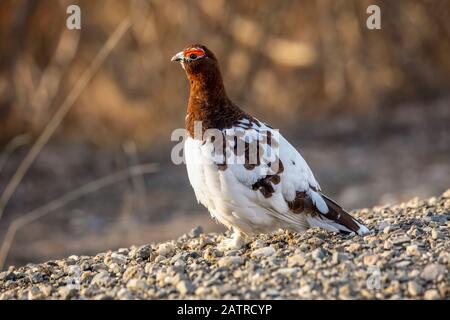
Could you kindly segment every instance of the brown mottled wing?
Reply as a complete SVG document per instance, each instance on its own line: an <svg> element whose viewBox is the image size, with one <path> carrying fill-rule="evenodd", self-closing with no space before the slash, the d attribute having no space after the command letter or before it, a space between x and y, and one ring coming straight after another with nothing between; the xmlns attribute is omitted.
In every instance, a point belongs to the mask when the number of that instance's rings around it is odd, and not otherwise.
<svg viewBox="0 0 450 320"><path fill-rule="evenodd" d="M358 224L356 219L354 218L338 204L333 200L325 195L320 193L322 197L326 203L329 209L328 213L323 215L327 218L345 227L353 232L358 232L360 228Z"/></svg>

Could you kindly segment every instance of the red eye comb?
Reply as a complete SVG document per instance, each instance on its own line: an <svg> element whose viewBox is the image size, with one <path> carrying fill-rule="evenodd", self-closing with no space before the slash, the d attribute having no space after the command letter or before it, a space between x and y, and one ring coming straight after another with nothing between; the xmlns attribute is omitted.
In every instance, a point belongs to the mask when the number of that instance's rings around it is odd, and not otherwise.
<svg viewBox="0 0 450 320"><path fill-rule="evenodd" d="M186 56L184 57L188 57L192 54L194 54L200 57L205 55L206 54L204 50L200 48L192 48L185 50L184 54Z"/></svg>

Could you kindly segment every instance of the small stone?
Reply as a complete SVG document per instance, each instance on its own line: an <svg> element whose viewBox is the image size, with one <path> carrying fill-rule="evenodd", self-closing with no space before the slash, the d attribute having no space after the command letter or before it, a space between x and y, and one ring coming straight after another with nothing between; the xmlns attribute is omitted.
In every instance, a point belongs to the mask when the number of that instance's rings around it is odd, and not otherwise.
<svg viewBox="0 0 450 320"><path fill-rule="evenodd" d="M375 265L378 260L378 259L377 255L367 255L363 257L363 263L368 266Z"/></svg>
<svg viewBox="0 0 450 320"><path fill-rule="evenodd" d="M201 226L197 226L191 230L188 234L188 236L192 238L196 238L200 236L203 232L203 228Z"/></svg>
<svg viewBox="0 0 450 320"><path fill-rule="evenodd" d="M420 275L420 271L418 270L413 270L409 272L408 277L411 279L415 279Z"/></svg>
<svg viewBox="0 0 450 320"><path fill-rule="evenodd" d="M39 272L34 272L36 273L33 273L30 277L31 282L35 284L38 283L40 283L44 281L44 276L43 274Z"/></svg>
<svg viewBox="0 0 450 320"><path fill-rule="evenodd" d="M405 260L401 261L396 263L396 267L400 269L405 268L411 264L411 261Z"/></svg>
<svg viewBox="0 0 450 320"><path fill-rule="evenodd" d="M383 233L385 234L389 234L391 232L393 228L389 225L387 225L387 226L383 228Z"/></svg>
<svg viewBox="0 0 450 320"><path fill-rule="evenodd" d="M352 291L350 285L346 284L345 284L339 288L339 294L341 298L345 298L344 299L349 297L352 296Z"/></svg>
<svg viewBox="0 0 450 320"><path fill-rule="evenodd" d="M409 281L408 284L408 291L410 295L414 297L422 294L423 290L423 287L415 281Z"/></svg>
<svg viewBox="0 0 450 320"><path fill-rule="evenodd" d="M299 272L298 268L281 268L276 272L278 273L285 276L289 277L294 275Z"/></svg>
<svg viewBox="0 0 450 320"><path fill-rule="evenodd" d="M127 256L117 253L113 252L110 257L106 259L105 263L108 265L114 263L120 265L126 264L127 260Z"/></svg>
<svg viewBox="0 0 450 320"><path fill-rule="evenodd" d="M303 286L298 290L298 295L303 298L305 298L307 299L311 297L311 293L313 288L312 287L312 286L308 284Z"/></svg>
<svg viewBox="0 0 450 320"><path fill-rule="evenodd" d="M353 243L351 244L347 247L347 250L352 253L357 251L361 249L361 245L358 243Z"/></svg>
<svg viewBox="0 0 450 320"><path fill-rule="evenodd" d="M261 248L255 250L251 253L251 257L257 258L266 257L273 255L276 251L272 246L269 246Z"/></svg>
<svg viewBox="0 0 450 320"><path fill-rule="evenodd" d="M436 263L431 263L433 264L428 264L423 270L421 274L421 276L424 280L431 281L437 280L441 275L444 275L445 271L445 267Z"/></svg>
<svg viewBox="0 0 450 320"><path fill-rule="evenodd" d="M391 241L388 240L383 243L383 247L385 250L389 250L392 249L393 245Z"/></svg>
<svg viewBox="0 0 450 320"><path fill-rule="evenodd" d="M420 255L420 251L417 245L415 244L413 244L406 247L406 253L409 255Z"/></svg>
<svg viewBox="0 0 450 320"><path fill-rule="evenodd" d="M195 295L199 297L201 297L208 293L211 290L207 288L202 286L203 287L198 287L195 291Z"/></svg>
<svg viewBox="0 0 450 320"><path fill-rule="evenodd" d="M261 239L259 239L255 240L251 245L252 250L253 249L257 249L262 248L266 246L265 242L260 240Z"/></svg>
<svg viewBox="0 0 450 320"><path fill-rule="evenodd" d="M87 282L93 278L93 273L90 271L86 271L82 273L80 277L80 282L83 283Z"/></svg>
<svg viewBox="0 0 450 320"><path fill-rule="evenodd" d="M322 248L318 248L313 251L312 252L311 254L313 259L318 260L319 260L319 261L324 259L325 257L325 253L323 249Z"/></svg>
<svg viewBox="0 0 450 320"><path fill-rule="evenodd" d="M377 228L377 230L381 231L385 229L385 228L389 226L389 223L386 221L382 221L382 222L378 224L376 228Z"/></svg>
<svg viewBox="0 0 450 320"><path fill-rule="evenodd" d="M396 294L400 289L400 285L399 281L395 280L392 280L390 284L385 290L386 293L390 295Z"/></svg>
<svg viewBox="0 0 450 320"><path fill-rule="evenodd" d="M173 271L177 273L184 273L186 268L186 263L182 260L180 259L176 261L173 266Z"/></svg>
<svg viewBox="0 0 450 320"><path fill-rule="evenodd" d="M441 215L435 215L431 216L431 220L435 222L442 223L444 223L450 219L450 216L448 215L443 214Z"/></svg>
<svg viewBox="0 0 450 320"><path fill-rule="evenodd" d="M450 189L448 189L443 193L442 197L445 198L450 198Z"/></svg>
<svg viewBox="0 0 450 320"><path fill-rule="evenodd" d="M49 295L51 294L53 289L51 285L47 284L40 284L39 287L40 290L44 296L45 297L51 296Z"/></svg>
<svg viewBox="0 0 450 320"><path fill-rule="evenodd" d="M177 290L179 291L181 295L184 295L192 293L195 291L195 287L190 281L184 280L182 281L180 281L176 286Z"/></svg>
<svg viewBox="0 0 450 320"><path fill-rule="evenodd" d="M406 235L401 235L393 238L393 239L391 238L393 245L400 245L404 243L410 242L412 240Z"/></svg>
<svg viewBox="0 0 450 320"><path fill-rule="evenodd" d="M75 288L71 286L64 286L58 288L58 294L60 295L61 299L67 300L72 298L76 296L78 294L78 290Z"/></svg>
<svg viewBox="0 0 450 320"><path fill-rule="evenodd" d="M424 295L424 299L427 300L437 300L441 298L439 292L437 290L433 289L431 290L427 290Z"/></svg>
<svg viewBox="0 0 450 320"><path fill-rule="evenodd" d="M131 266L127 268L123 274L123 280L126 282L133 278L138 278L142 276L143 274L143 272L141 268L137 266Z"/></svg>
<svg viewBox="0 0 450 320"><path fill-rule="evenodd" d="M12 272L6 271L0 273L0 281L14 281L16 279L16 275Z"/></svg>
<svg viewBox="0 0 450 320"><path fill-rule="evenodd" d="M298 266L302 266L306 263L306 259L304 254L302 253L298 254L296 254L290 257L288 257L288 265L289 267Z"/></svg>
<svg viewBox="0 0 450 320"><path fill-rule="evenodd" d="M242 265L244 262L242 257L238 256L227 256L219 259L218 263L219 267L229 267Z"/></svg>
<svg viewBox="0 0 450 320"><path fill-rule="evenodd" d="M349 255L347 253L343 252L333 252L332 259L332 263L334 264L338 264L342 262L347 261L349 259Z"/></svg>
<svg viewBox="0 0 450 320"><path fill-rule="evenodd" d="M43 293L40 289L40 288L36 286L32 286L28 292L28 299L31 300L35 300L44 299L45 297Z"/></svg>
<svg viewBox="0 0 450 320"><path fill-rule="evenodd" d="M435 240L444 238L444 237L443 233L435 229L434 228L431 232L432 239L434 239Z"/></svg>
<svg viewBox="0 0 450 320"><path fill-rule="evenodd" d="M111 280L111 279L109 275L106 271L101 271L93 277L91 281L91 284L96 284L100 286L106 286Z"/></svg>
<svg viewBox="0 0 450 320"><path fill-rule="evenodd" d="M281 294L280 293L278 290L274 289L267 289L267 290L261 293L261 298L264 299L277 297Z"/></svg>
<svg viewBox="0 0 450 320"><path fill-rule="evenodd" d="M137 278L133 278L129 280L127 284L127 288L132 291L141 291L146 289L147 287L147 285L144 280Z"/></svg>
<svg viewBox="0 0 450 320"><path fill-rule="evenodd" d="M136 252L136 257L138 257L145 260L146 259L147 259L150 257L152 250L151 246L147 245L142 245L144 246L139 247Z"/></svg>
<svg viewBox="0 0 450 320"><path fill-rule="evenodd" d="M122 300L129 300L133 299L133 295L131 291L125 288L122 288L118 291L117 296L118 298Z"/></svg>
<svg viewBox="0 0 450 320"><path fill-rule="evenodd" d="M157 251L159 255L165 257L169 257L173 256L175 252L175 248L173 244L169 243L162 243L164 244L160 244Z"/></svg>
<svg viewBox="0 0 450 320"><path fill-rule="evenodd" d="M214 243L214 242L210 237L206 237L205 235L205 237L201 237L200 241L199 243L201 248L206 247L208 245L213 245Z"/></svg>

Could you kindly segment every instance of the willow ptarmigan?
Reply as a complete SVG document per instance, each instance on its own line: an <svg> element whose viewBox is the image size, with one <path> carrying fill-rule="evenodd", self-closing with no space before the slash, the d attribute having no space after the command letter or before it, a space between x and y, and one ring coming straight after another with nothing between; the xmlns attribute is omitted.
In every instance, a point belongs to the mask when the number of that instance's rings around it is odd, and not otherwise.
<svg viewBox="0 0 450 320"><path fill-rule="evenodd" d="M296 149L274 129L243 111L227 97L218 62L214 54L205 45L188 45L184 50L172 57L172 61L180 62L186 73L190 83L190 93L187 110L186 122L187 136L184 147L184 153L189 179L198 201L206 206L213 217L228 228L233 230L233 236L222 243L225 248L239 248L246 244L247 236L252 234L270 232L281 228L297 232L302 232L311 227L320 227L333 232L365 234L369 232L367 228L341 208L338 204L322 193L320 187L306 162Z"/></svg>

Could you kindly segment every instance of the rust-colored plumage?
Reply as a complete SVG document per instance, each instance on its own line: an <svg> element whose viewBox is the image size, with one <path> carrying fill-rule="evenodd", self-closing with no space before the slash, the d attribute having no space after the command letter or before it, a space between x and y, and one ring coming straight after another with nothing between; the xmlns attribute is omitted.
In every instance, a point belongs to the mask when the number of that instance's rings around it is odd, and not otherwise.
<svg viewBox="0 0 450 320"><path fill-rule="evenodd" d="M225 90L218 62L214 54L204 46L196 44L185 47L183 51L187 53L194 52L193 48L202 48L206 55L201 59L184 64L185 70L190 83L190 94L188 104L186 122L186 129L192 138L194 135L194 121L202 121L202 131L212 128L217 129L222 129L230 127L246 114L236 106L228 97Z"/></svg>

